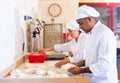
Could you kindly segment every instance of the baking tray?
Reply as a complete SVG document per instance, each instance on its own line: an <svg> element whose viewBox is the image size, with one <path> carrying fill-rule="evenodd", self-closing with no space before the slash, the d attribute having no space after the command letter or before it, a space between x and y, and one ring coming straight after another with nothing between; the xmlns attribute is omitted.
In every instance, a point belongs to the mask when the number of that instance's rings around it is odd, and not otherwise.
<svg viewBox="0 0 120 83"><path fill-rule="evenodd" d="M48 54L47 52L46 56L46 60L59 60L67 58L66 57L66 55L61 53L53 52L52 52Z"/></svg>

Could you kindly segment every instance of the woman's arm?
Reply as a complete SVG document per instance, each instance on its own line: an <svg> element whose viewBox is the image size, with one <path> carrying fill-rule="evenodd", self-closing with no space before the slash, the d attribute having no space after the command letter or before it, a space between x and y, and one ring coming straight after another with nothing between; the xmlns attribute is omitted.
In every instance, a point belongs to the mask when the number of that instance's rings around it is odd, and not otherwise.
<svg viewBox="0 0 120 83"><path fill-rule="evenodd" d="M47 51L55 51L54 47L49 47L51 48L40 48L39 52L40 50L40 52Z"/></svg>
<svg viewBox="0 0 120 83"><path fill-rule="evenodd" d="M56 67L60 67L65 64L68 63L70 63L69 59L66 59L62 60L56 63L55 65Z"/></svg>

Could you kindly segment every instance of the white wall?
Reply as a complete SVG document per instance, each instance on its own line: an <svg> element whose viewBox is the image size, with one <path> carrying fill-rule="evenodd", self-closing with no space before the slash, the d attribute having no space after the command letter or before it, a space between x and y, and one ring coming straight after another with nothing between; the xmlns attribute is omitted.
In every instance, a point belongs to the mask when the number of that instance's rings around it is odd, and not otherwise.
<svg viewBox="0 0 120 83"><path fill-rule="evenodd" d="M22 11L19 9L22 8L22 4L22 0L3 0L2 2L1 0L0 7L0 11L1 9L0 16L0 72L2 71L11 65L15 60L16 58L17 60L17 57L22 55L22 51L23 35L22 20L21 20L23 16L22 15ZM18 6L20 6L21 4L21 7Z"/></svg>
<svg viewBox="0 0 120 83"><path fill-rule="evenodd" d="M70 0L72 1L66 0L3 0L2 2L1 0L0 7L1 12L0 15L0 72L1 72L5 69L9 67L19 56L23 55L22 48L23 43L25 40L25 31L24 20L23 16L25 15L29 15L35 18L40 18L38 19L46 21L46 23L50 23L51 19L50 14L49 16L48 11L47 9L50 4L55 3L59 3L61 5L62 9L62 14L58 17L55 18L55 22L58 23L63 23L67 22L71 19L73 18L74 12L78 6L78 4L77 0ZM38 4L39 2L39 6Z"/></svg>
<svg viewBox="0 0 120 83"><path fill-rule="evenodd" d="M37 15L39 11L38 8L38 1L40 0L24 0L24 7L25 13L23 14L28 15L34 17L32 18L37 18Z"/></svg>
<svg viewBox="0 0 120 83"><path fill-rule="evenodd" d="M60 16L53 18L55 19L55 23L66 23L74 17L74 13L75 11L78 7L78 0L39 0L39 19L42 20L43 20L47 23L51 23L51 17L48 13L48 6L53 3L58 3L62 8L62 12Z"/></svg>
<svg viewBox="0 0 120 83"><path fill-rule="evenodd" d="M19 56L23 55L24 52L22 51L24 40L24 4L23 0L14 0L14 2L16 2L13 11L14 9L14 17L15 19L12 18L13 21L15 21L15 27L13 28L17 29L15 31L15 58L16 60Z"/></svg>
<svg viewBox="0 0 120 83"><path fill-rule="evenodd" d="M14 4L10 3L13 1L11 0L5 0L1 2L0 5L0 11L1 9L0 18L0 65L1 63L0 67L0 71L7 67L9 65L14 61L15 49L14 51L15 47L15 43L14 45L15 41L15 35L14 37L15 33L15 22L12 20L10 19L14 19L14 14L13 7L14 9Z"/></svg>

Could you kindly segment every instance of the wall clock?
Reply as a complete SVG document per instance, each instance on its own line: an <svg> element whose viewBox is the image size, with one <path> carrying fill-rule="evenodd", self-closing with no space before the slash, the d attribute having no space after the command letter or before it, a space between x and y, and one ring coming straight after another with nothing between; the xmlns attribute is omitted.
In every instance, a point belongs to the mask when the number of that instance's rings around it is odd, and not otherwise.
<svg viewBox="0 0 120 83"><path fill-rule="evenodd" d="M55 17L59 16L60 15L62 10L60 5L56 3L51 4L48 8L48 12L50 16Z"/></svg>

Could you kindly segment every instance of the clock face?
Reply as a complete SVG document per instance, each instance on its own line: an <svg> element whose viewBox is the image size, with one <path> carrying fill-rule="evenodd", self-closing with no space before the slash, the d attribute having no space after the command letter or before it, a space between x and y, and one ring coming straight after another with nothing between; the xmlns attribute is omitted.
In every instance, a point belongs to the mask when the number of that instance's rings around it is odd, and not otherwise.
<svg viewBox="0 0 120 83"><path fill-rule="evenodd" d="M48 8L48 11L49 15L53 16L51 17L56 17L60 15L61 13L61 6L59 4L55 3L51 4Z"/></svg>

